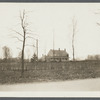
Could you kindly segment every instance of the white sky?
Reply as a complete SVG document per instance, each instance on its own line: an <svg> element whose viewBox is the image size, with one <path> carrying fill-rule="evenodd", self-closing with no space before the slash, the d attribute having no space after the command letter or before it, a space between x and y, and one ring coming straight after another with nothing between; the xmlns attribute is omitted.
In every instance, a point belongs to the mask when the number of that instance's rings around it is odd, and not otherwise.
<svg viewBox="0 0 100 100"><path fill-rule="evenodd" d="M62 49L66 48L66 50L69 54L72 59L72 47L71 43L72 29L72 19L74 16L77 21L77 30L78 30L75 36L75 57L83 59L87 57L87 55L94 54L100 54L100 27L95 23L100 22L100 14L95 14L95 12L100 12L100 3L0 3L0 50L1 48L0 52L2 52L2 47L6 45L12 49L14 57L18 55L19 49L16 48L20 47L22 47L21 46L20 42L16 42L16 39L12 38L11 39L11 34L15 34L16 35L15 33L11 31L11 29L15 29L20 32L20 26L19 21L20 23L19 16L19 12L23 10L24 9L27 11L29 11L27 20L29 21L30 25L30 30L34 31L37 35L38 33L39 43L39 57L41 57L43 53L44 55L45 53L45 49L47 54L49 50L53 48L53 31L54 29L55 39L55 49L59 49L58 48ZM27 52L29 53L30 51L30 55L32 55L34 50L32 47L26 47L25 53L27 58ZM2 54L0 54L0 57L2 57Z"/></svg>

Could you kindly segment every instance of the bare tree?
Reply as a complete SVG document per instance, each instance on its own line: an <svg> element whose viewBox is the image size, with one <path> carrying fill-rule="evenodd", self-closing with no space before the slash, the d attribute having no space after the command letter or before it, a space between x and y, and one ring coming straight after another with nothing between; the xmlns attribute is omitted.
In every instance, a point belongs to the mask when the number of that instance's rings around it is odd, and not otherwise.
<svg viewBox="0 0 100 100"><path fill-rule="evenodd" d="M22 72L21 73L23 77L24 71L24 56L25 46L35 46L33 45L26 44L26 40L29 38L34 39L31 35L32 35L29 30L29 28L28 30L29 26L28 28L29 24L26 19L27 17L27 13L24 9L21 13L20 11L20 19L21 23L20 23L22 31L23 32L20 32L13 30L18 36L19 34L18 38L17 36L16 36L12 38L16 38L18 41L22 42L22 47L21 52L22 52L21 56L22 64ZM20 35L21 38L21 40L19 37Z"/></svg>
<svg viewBox="0 0 100 100"><path fill-rule="evenodd" d="M5 46L1 49L3 49L3 57L6 62L7 60L8 59L12 57L12 54L10 48L6 46Z"/></svg>
<svg viewBox="0 0 100 100"><path fill-rule="evenodd" d="M72 22L72 49L73 61L75 61L75 35L77 31L77 20L76 22L75 17L73 17Z"/></svg>

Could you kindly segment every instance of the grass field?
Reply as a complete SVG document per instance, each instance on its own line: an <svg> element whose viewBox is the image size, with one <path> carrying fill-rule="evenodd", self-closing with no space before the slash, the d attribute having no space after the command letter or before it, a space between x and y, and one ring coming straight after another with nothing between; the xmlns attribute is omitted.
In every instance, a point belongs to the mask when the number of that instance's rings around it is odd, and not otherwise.
<svg viewBox="0 0 100 100"><path fill-rule="evenodd" d="M40 62L33 64L35 63L25 63L25 66L24 77L21 77L21 64L19 63L0 63L0 84L9 84L30 82L34 82L51 81L56 81L69 80L82 79L91 78L95 78L100 77L100 61L77 61L73 62L69 61L70 62L58 62L60 63L55 62L49 63L51 62Z"/></svg>

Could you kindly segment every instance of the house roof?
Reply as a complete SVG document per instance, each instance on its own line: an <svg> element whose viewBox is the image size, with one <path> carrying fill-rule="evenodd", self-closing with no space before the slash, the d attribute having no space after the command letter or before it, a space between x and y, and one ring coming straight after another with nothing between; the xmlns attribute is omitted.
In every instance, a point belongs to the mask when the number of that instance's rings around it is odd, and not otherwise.
<svg viewBox="0 0 100 100"><path fill-rule="evenodd" d="M59 56L59 57L63 56L67 56L69 54L65 51L67 50L59 50L61 49L57 50L53 50L51 49L48 54L47 56L51 56L49 57L55 56ZM53 55L53 53L54 53L54 54Z"/></svg>

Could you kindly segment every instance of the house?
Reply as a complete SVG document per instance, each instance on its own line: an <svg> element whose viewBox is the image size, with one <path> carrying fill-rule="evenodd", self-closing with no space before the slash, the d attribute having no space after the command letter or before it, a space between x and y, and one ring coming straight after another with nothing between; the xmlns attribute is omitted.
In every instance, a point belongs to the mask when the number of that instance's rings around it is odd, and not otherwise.
<svg viewBox="0 0 100 100"><path fill-rule="evenodd" d="M66 49L62 50L60 50L60 48L57 50L53 50L51 49L48 53L46 57L46 60L47 62L52 61L60 62L61 61L68 61L69 59L69 55L66 51Z"/></svg>

